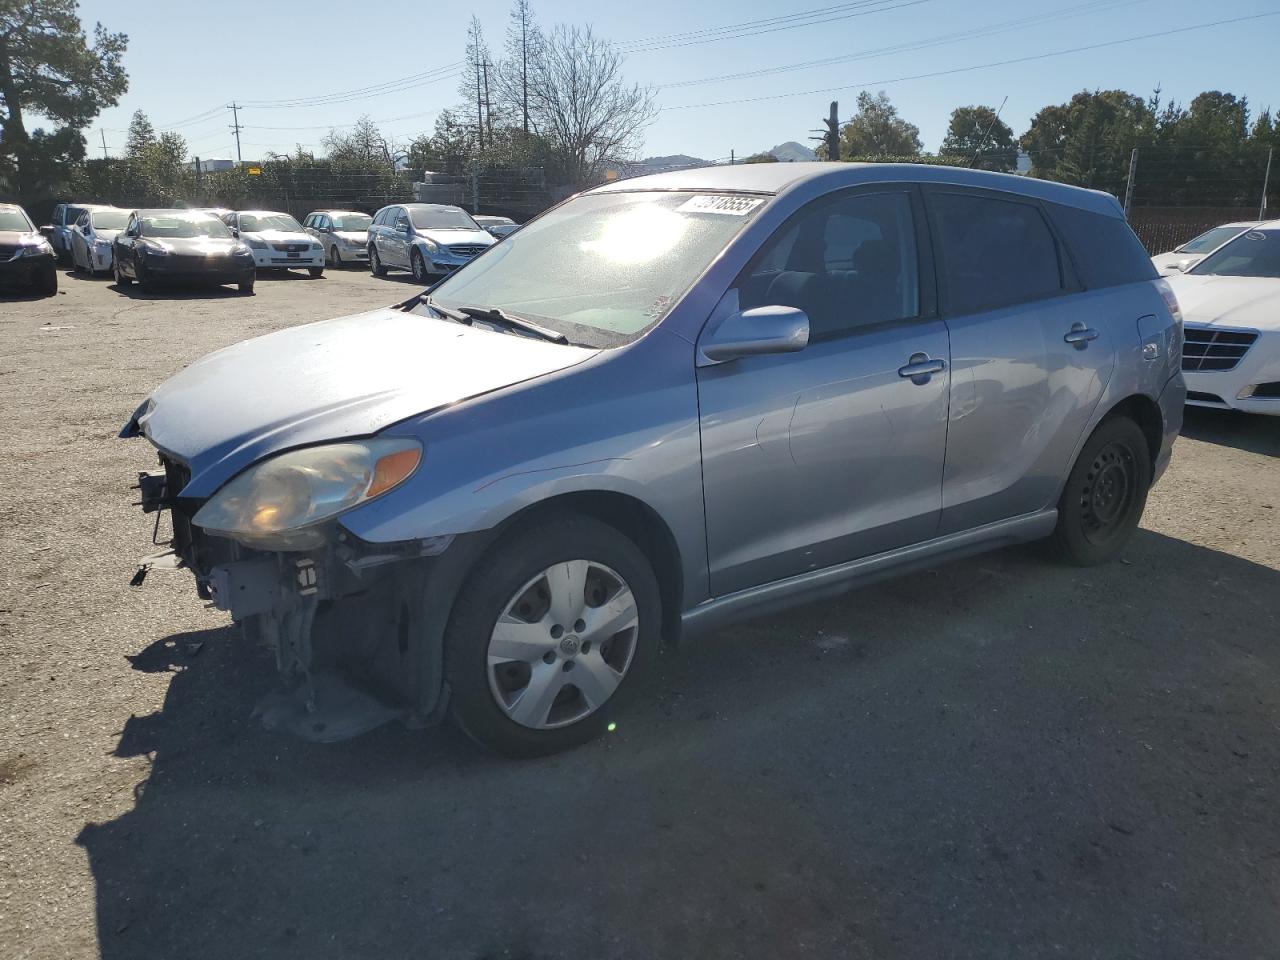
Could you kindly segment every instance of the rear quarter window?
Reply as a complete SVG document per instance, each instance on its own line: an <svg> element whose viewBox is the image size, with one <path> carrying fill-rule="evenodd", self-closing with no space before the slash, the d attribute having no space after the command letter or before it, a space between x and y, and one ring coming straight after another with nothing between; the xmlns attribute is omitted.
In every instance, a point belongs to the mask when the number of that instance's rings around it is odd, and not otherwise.
<svg viewBox="0 0 1280 960"><path fill-rule="evenodd" d="M1085 289L1096 289L1156 279L1157 273L1147 252L1125 220L1050 202L1046 207L1065 242Z"/></svg>

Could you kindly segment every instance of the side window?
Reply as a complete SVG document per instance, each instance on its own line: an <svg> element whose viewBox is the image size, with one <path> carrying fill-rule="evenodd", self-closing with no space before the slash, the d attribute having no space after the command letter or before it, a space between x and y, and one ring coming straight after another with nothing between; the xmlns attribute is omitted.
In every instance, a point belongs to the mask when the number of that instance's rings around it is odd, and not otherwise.
<svg viewBox="0 0 1280 960"><path fill-rule="evenodd" d="M139 231L139 224L136 215L131 215L126 227L125 234L132 237L138 235Z"/></svg>
<svg viewBox="0 0 1280 960"><path fill-rule="evenodd" d="M57 205L54 210L51 221L54 226L64 226L65 205Z"/></svg>
<svg viewBox="0 0 1280 960"><path fill-rule="evenodd" d="M391 208L384 208L377 213L374 220L374 225L379 226L385 226L387 222L387 218Z"/></svg>
<svg viewBox="0 0 1280 960"><path fill-rule="evenodd" d="M409 226L409 218L407 212L401 208L397 208L395 216L394 225L397 230L401 230Z"/></svg>
<svg viewBox="0 0 1280 960"><path fill-rule="evenodd" d="M332 230L330 219L327 215L318 216L316 226L320 231L328 232Z"/></svg>
<svg viewBox="0 0 1280 960"><path fill-rule="evenodd" d="M1154 279L1157 274L1148 254L1127 223L1118 216L1109 216L1055 203L1046 205L1050 215L1070 252L1085 288L1094 289Z"/></svg>
<svg viewBox="0 0 1280 960"><path fill-rule="evenodd" d="M88 228L90 220L89 214L86 212L80 216L77 222L77 226L81 229L82 232Z"/></svg>
<svg viewBox="0 0 1280 960"><path fill-rule="evenodd" d="M909 193L864 193L816 201L791 218L764 245L738 281L740 309L769 305L793 306L804 310L810 319L810 340L829 339L869 325L919 316L919 288L915 234Z"/></svg>
<svg viewBox="0 0 1280 960"><path fill-rule="evenodd" d="M954 314L964 314L1037 300L1063 291L1063 281L1056 240L1036 205L975 194L936 193L930 199L941 258L939 277L945 290L947 310Z"/></svg>

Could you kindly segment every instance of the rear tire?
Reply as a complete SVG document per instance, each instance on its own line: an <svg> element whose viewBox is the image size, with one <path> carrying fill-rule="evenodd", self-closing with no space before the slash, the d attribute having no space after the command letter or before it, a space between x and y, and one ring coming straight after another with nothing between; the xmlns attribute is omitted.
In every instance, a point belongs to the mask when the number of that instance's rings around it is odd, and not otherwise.
<svg viewBox="0 0 1280 960"><path fill-rule="evenodd" d="M1146 437L1136 423L1126 417L1117 417L1101 423L1086 443L1069 476L1059 503L1058 522L1051 539L1052 548L1060 560L1076 566L1092 566L1111 561L1128 545L1141 519L1151 482L1152 468Z"/></svg>
<svg viewBox="0 0 1280 960"><path fill-rule="evenodd" d="M370 267L372 275L379 277L385 277L387 274L387 268L382 264L377 252L376 248L371 246L369 249L370 259Z"/></svg>
<svg viewBox="0 0 1280 960"><path fill-rule="evenodd" d="M39 294L46 297L56 295L58 288L58 279L56 266L51 263L40 269L35 278L34 287Z"/></svg>
<svg viewBox="0 0 1280 960"><path fill-rule="evenodd" d="M529 757L550 754L583 744L605 731L614 715L636 689L656 651L660 635L661 603L657 581L645 556L632 541L601 521L573 513L555 512L516 529L501 539L476 565L455 602L445 637L445 669L451 692L449 708L452 721L482 745L509 757Z"/></svg>

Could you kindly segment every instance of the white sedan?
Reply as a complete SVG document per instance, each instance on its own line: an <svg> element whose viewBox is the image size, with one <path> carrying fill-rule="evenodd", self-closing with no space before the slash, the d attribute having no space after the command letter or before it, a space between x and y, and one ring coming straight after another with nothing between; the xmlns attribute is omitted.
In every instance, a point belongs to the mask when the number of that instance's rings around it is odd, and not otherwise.
<svg viewBox="0 0 1280 960"><path fill-rule="evenodd" d="M1256 221L1229 223L1214 227L1171 251L1152 257L1152 261L1160 275L1169 276L1188 270L1211 252L1247 229L1257 225Z"/></svg>
<svg viewBox="0 0 1280 960"><path fill-rule="evenodd" d="M1183 313L1185 337L1182 366L1188 392L1188 404L1280 416L1280 220L1257 224L1211 253L1184 274L1171 276L1168 281L1174 290Z"/></svg>
<svg viewBox="0 0 1280 960"><path fill-rule="evenodd" d="M311 277L317 278L323 275L325 264L325 253L319 242L305 231L301 224L288 213L260 210L230 212L223 219L234 235L247 244L252 251L257 269L307 269Z"/></svg>
<svg viewBox="0 0 1280 960"><path fill-rule="evenodd" d="M112 271L112 241L125 226L130 214L128 210L105 207L90 207L83 212L73 227L68 229L72 267L77 270L83 269L91 276Z"/></svg>

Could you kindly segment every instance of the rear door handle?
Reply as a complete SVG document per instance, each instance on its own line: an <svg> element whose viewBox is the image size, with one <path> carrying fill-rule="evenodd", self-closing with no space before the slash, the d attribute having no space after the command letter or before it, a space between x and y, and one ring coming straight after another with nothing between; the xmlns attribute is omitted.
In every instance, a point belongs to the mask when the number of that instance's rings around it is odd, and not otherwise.
<svg viewBox="0 0 1280 960"><path fill-rule="evenodd" d="M898 375L903 378L910 378L915 385L923 385L929 382L934 374L942 373L946 368L946 362L942 359L929 357L926 353L918 352L912 354L907 364L898 369Z"/></svg>
<svg viewBox="0 0 1280 960"><path fill-rule="evenodd" d="M1064 342L1074 345L1078 349L1085 349L1089 342L1098 338L1099 332L1095 329L1087 327L1084 323L1077 321L1072 326L1069 332L1064 335Z"/></svg>

